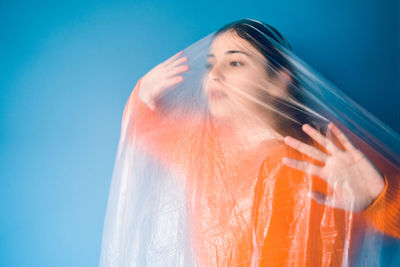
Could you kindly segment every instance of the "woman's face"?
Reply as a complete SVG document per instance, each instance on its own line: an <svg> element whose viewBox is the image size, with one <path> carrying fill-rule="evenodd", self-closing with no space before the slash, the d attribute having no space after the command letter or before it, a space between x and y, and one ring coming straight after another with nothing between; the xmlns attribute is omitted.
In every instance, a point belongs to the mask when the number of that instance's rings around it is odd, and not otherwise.
<svg viewBox="0 0 400 267"><path fill-rule="evenodd" d="M210 111L213 116L221 118L228 117L234 118L254 116L254 112L260 113L260 98L258 97L263 91L274 97L283 97L285 90L278 86L272 81L267 72L268 62L262 54L248 42L232 31L228 31L217 36L213 41L210 47L207 66L208 70L204 78L204 86L205 92L208 98Z"/></svg>

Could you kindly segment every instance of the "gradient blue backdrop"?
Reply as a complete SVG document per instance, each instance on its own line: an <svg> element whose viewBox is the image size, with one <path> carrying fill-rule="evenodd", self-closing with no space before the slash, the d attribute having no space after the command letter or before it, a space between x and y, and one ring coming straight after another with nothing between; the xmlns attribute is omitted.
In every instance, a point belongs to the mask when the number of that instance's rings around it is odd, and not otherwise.
<svg viewBox="0 0 400 267"><path fill-rule="evenodd" d="M292 45L294 52L334 83L352 98L395 130L400 132L399 17L400 9L398 0L326 0L226 1L222 2L204 1L195 2L185 1L5 1L0 2L0 203L0 266L97 266L99 258L103 223L124 105L136 81L152 67L228 22L242 18L255 18L273 25L285 34ZM395 243L388 243L388 254L398 252Z"/></svg>

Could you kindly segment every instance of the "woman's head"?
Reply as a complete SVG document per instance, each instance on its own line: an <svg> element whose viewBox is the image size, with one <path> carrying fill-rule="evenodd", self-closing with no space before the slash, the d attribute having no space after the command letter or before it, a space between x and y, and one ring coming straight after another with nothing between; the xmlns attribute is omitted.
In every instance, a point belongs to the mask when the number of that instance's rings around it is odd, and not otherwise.
<svg viewBox="0 0 400 267"><path fill-rule="evenodd" d="M291 71L289 64L282 55L282 49L292 50L290 45L286 38L277 30L273 27L265 23L255 20L247 19L244 19L227 24L214 33L214 38L226 32L234 32L241 38L246 41L253 47L259 51L268 62L267 70L270 75L276 74L276 71L283 70Z"/></svg>
<svg viewBox="0 0 400 267"><path fill-rule="evenodd" d="M276 46L283 46L290 49L290 46L284 37L276 30L270 26L253 20L245 19L228 24L223 27L214 34L207 61L208 72L205 78L205 89L210 101L210 110L216 116L232 115L239 112L244 112L243 109L253 112L259 111L265 103L261 99L266 96L273 98L284 98L287 93L287 89L290 78L290 67L282 55L280 49Z"/></svg>
<svg viewBox="0 0 400 267"><path fill-rule="evenodd" d="M278 96L284 92L278 88L271 86L270 79L266 65L266 60L262 53L233 31L226 31L215 36L210 48L207 60L207 74L205 78L205 90L209 98L210 109L213 115L218 117L235 116L242 115L250 112L254 114L257 100L256 97L259 91L268 88L271 94Z"/></svg>
<svg viewBox="0 0 400 267"><path fill-rule="evenodd" d="M299 108L289 103L288 98L301 103L296 94L297 90L293 69L286 57L287 50L291 50L289 43L282 34L272 27L264 23L248 19L244 19L225 25L214 34L208 57L207 72L204 82L205 91L209 100L209 106L211 114L216 117L240 119L258 118L272 126L283 135L287 135L288 131L294 132L292 128L296 127L294 121L305 121L304 112L298 112Z"/></svg>

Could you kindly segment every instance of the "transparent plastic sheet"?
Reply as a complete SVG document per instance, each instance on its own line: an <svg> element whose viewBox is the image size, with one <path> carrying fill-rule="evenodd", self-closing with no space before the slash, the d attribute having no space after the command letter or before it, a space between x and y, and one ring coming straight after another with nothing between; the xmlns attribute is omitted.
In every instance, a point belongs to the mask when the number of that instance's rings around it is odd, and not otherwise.
<svg viewBox="0 0 400 267"><path fill-rule="evenodd" d="M389 245L395 250L400 247L400 148L399 135L345 96L342 92L293 54L285 38L270 26L254 20L241 20L209 35L157 66L140 79L127 102L122 119L121 134L111 186L103 236L100 266L397 266L400 262L400 255L385 250Z"/></svg>

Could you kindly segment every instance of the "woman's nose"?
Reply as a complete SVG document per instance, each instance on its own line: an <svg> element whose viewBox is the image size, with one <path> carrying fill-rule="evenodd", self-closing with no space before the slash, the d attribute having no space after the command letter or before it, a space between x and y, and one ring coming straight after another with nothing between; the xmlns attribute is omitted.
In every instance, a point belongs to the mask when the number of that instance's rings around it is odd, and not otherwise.
<svg viewBox="0 0 400 267"><path fill-rule="evenodd" d="M213 80L217 81L222 80L223 76L222 77L222 73L219 67L215 66L209 71L209 77Z"/></svg>

